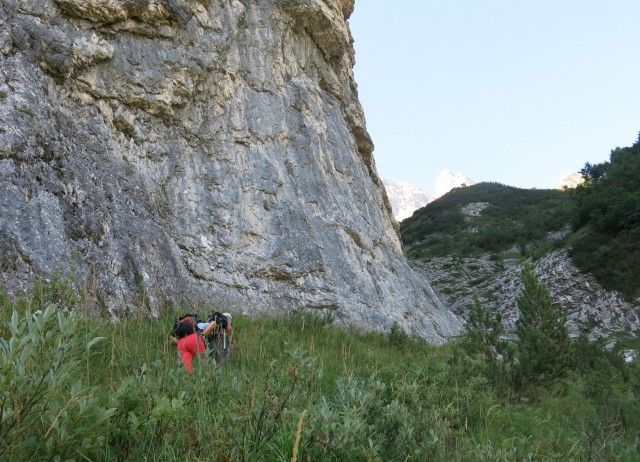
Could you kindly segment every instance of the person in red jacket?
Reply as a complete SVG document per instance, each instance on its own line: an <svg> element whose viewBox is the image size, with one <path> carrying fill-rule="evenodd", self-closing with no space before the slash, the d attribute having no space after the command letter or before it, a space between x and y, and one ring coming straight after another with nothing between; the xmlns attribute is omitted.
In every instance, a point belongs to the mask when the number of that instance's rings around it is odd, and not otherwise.
<svg viewBox="0 0 640 462"><path fill-rule="evenodd" d="M192 374L192 362L195 357L201 354L205 353L206 348L201 336L196 327L197 321L195 317L188 315L177 320L172 332L172 336L177 345L178 350L180 353L180 359L185 365L189 374Z"/></svg>
<svg viewBox="0 0 640 462"><path fill-rule="evenodd" d="M196 356L205 352L206 347L199 333L193 333L177 341L178 349L180 353L180 359L185 365L189 374L192 374L192 361Z"/></svg>

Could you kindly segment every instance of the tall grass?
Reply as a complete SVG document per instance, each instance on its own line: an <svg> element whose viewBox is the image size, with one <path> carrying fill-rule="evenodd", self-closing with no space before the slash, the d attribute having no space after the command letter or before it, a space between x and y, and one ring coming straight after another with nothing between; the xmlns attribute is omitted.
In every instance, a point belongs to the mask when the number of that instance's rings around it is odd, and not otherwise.
<svg viewBox="0 0 640 462"><path fill-rule="evenodd" d="M435 347L390 327L387 335L339 329L324 318L300 311L277 319L234 315L237 341L226 364L204 359L195 360L194 373L187 375L168 336L174 315L184 313L165 310L158 319L126 318L117 323L80 318L53 304L35 316L25 301L18 303L0 295L1 333L2 420L0 427L0 460L233 461L396 461L415 460L474 461L553 460L639 460L637 420L621 411L621 405L637 409L640 392L640 373L637 365L628 366L626 382L622 377L594 377L576 373L560 387L529 396L507 395L493 387L482 372L482 365L460 355L456 344ZM17 403L29 398L29 382L36 385L43 375L48 386L38 394L28 418L16 418ZM20 349L26 345L35 348L29 355ZM62 364L57 371L51 368L52 361ZM43 326L39 331L24 327L33 325ZM610 403L600 398L608 392ZM67 349L55 352L62 343Z"/></svg>

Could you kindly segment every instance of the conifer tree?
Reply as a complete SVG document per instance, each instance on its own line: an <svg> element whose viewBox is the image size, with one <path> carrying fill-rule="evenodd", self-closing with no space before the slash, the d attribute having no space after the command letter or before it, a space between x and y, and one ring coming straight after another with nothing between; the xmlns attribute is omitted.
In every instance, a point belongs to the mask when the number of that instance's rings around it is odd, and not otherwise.
<svg viewBox="0 0 640 462"><path fill-rule="evenodd" d="M469 315L469 320L466 333L463 339L462 345L466 352L471 356L482 355L485 362L490 365L494 365L498 360L498 355L503 355L506 348L506 341L502 340L503 330L501 313L497 312L493 313L486 309L479 299L475 298L474 305Z"/></svg>
<svg viewBox="0 0 640 462"><path fill-rule="evenodd" d="M507 341L503 337L504 332L501 314L497 312L490 312L476 297L473 309L470 313L466 332L463 338L462 347L471 358L482 357L482 372L489 382L498 387L510 387L511 367L513 357L512 352Z"/></svg>
<svg viewBox="0 0 640 462"><path fill-rule="evenodd" d="M516 384L524 388L537 385L548 386L566 374L569 370L572 363L571 345L566 324L566 318L552 301L547 287L538 281L532 268L528 266L523 270L522 277L524 289L517 302L520 313L520 317L516 323L516 332L519 339L517 356L518 364L516 371Z"/></svg>

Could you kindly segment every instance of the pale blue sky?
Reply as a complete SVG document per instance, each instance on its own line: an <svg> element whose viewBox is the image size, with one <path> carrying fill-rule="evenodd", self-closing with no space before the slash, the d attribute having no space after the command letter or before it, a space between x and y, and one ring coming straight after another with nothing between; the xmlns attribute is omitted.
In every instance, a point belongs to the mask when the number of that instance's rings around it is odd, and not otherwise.
<svg viewBox="0 0 640 462"><path fill-rule="evenodd" d="M633 145L640 131L640 0L482 0L394 0L356 0L355 10L349 21L355 42L356 57L355 76L369 131L375 145L374 155L380 176L415 184L433 194L435 177L445 168L465 174L475 181L494 181L520 187L555 188L563 175L580 170L586 162L607 161L612 148Z"/></svg>

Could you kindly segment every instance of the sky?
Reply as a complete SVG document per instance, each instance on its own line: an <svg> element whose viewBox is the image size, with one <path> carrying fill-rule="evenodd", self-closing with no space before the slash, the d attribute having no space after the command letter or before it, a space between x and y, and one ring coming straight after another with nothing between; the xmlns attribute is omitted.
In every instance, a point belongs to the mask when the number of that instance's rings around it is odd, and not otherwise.
<svg viewBox="0 0 640 462"><path fill-rule="evenodd" d="M640 131L640 0L394 0L356 0L355 9L349 20L356 53L355 78L368 129L375 145L374 156L380 177L412 183L433 194L435 178L444 169L463 173L474 181L495 181L520 188L557 188L562 177L583 168L586 162L597 163L608 161L611 149L633 145Z"/></svg>

